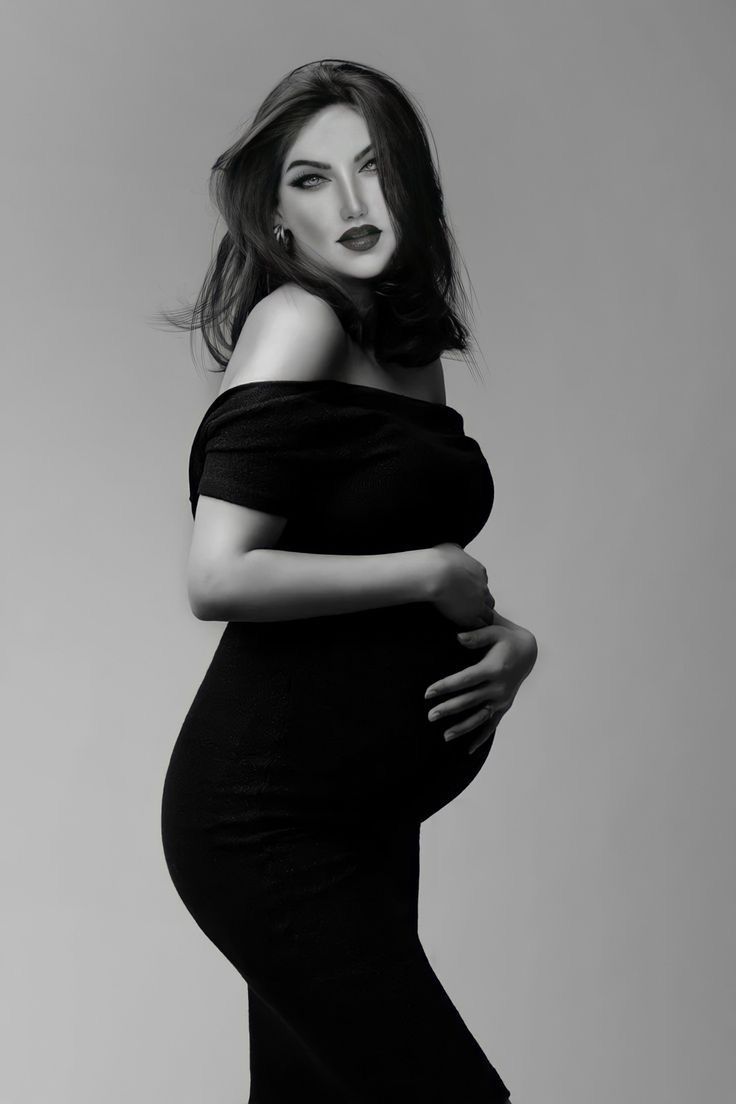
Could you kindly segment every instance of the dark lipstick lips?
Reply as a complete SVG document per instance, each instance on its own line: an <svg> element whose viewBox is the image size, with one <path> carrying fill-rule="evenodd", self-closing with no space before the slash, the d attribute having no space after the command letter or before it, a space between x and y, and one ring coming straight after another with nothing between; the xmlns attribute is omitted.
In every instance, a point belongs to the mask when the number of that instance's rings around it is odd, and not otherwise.
<svg viewBox="0 0 736 1104"><path fill-rule="evenodd" d="M364 224L360 226L352 228L343 233L339 239L336 239L339 241L372 235L380 233L380 230L371 224Z"/></svg>

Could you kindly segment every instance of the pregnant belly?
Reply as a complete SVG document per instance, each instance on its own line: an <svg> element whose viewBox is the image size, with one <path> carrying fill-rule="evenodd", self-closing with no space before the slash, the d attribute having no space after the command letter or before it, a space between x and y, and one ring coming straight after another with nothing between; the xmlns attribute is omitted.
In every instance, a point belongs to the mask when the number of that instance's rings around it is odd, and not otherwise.
<svg viewBox="0 0 736 1104"><path fill-rule="evenodd" d="M414 604L333 616L266 623L229 622L187 717L176 749L181 755L187 745L197 761L197 776L237 802L245 797L273 815L297 807L307 816L354 818L387 815L426 819L468 786L485 763L492 740L470 756L467 749L478 731L447 743L442 734L450 722L428 722L424 693L429 684L474 662L474 657L455 640L456 628L428 604ZM470 709L453 716L457 720L475 711Z"/></svg>

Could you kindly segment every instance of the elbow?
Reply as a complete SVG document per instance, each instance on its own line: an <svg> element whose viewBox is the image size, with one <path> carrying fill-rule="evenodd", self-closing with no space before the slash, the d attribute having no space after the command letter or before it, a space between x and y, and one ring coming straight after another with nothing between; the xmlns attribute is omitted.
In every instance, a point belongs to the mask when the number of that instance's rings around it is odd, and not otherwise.
<svg viewBox="0 0 736 1104"><path fill-rule="evenodd" d="M188 602L192 613L200 621L213 621L222 619L220 615L214 597L212 585L204 585L202 581L189 579L187 587Z"/></svg>
<svg viewBox="0 0 736 1104"><path fill-rule="evenodd" d="M230 560L209 561L196 567L191 564L187 582L187 591L190 608L196 619L204 621L213 621L248 620L252 602L247 598L253 587L246 578L241 562L248 557L239 555L235 571ZM255 587L262 585L256 582Z"/></svg>
<svg viewBox="0 0 736 1104"><path fill-rule="evenodd" d="M189 597L189 605L194 617L201 621L207 621L216 620L213 607L201 596L197 595L196 597L190 594Z"/></svg>
<svg viewBox="0 0 736 1104"><path fill-rule="evenodd" d="M211 608L190 602L190 608L195 618L201 621L214 621L219 619Z"/></svg>

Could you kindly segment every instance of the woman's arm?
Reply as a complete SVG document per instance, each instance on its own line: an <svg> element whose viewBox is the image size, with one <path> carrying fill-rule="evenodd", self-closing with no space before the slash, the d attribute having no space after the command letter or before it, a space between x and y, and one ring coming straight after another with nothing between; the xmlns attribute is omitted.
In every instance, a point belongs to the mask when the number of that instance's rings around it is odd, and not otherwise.
<svg viewBox="0 0 736 1104"><path fill-rule="evenodd" d="M197 597L190 592L190 603L195 616L201 620L242 621L278 621L344 613L414 602L432 602L442 584L444 567L441 556L432 548L371 555L343 555L321 554L257 547L230 557L211 578L205 594Z"/></svg>

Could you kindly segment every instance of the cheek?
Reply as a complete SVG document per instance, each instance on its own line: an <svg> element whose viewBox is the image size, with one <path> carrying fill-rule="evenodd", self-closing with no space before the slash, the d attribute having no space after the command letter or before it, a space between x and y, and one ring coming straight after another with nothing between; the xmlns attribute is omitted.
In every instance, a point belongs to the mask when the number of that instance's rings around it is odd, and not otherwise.
<svg viewBox="0 0 736 1104"><path fill-rule="evenodd" d="M294 219L292 224L295 232L307 240L316 243L322 241L329 233L329 221L326 215L317 204L311 204L309 210L299 212Z"/></svg>

